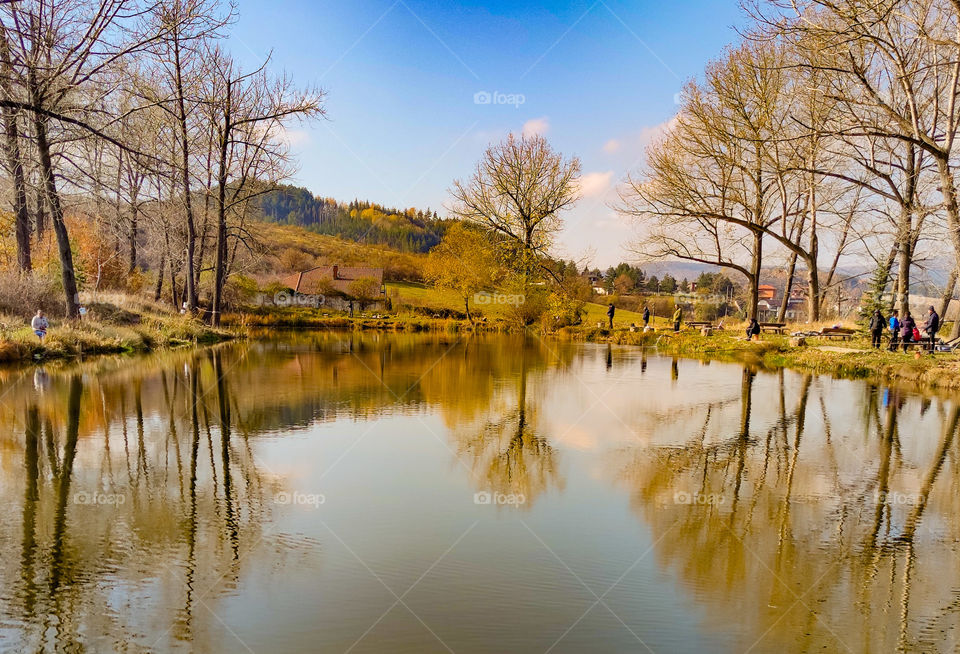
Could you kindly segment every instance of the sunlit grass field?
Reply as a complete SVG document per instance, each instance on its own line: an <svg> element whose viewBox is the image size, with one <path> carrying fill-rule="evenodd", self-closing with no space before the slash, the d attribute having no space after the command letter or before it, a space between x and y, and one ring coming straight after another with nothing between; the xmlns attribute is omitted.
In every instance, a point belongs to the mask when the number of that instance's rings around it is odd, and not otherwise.
<svg viewBox="0 0 960 654"><path fill-rule="evenodd" d="M402 302L436 310L449 309L464 312L464 301L455 293L445 290L439 290L429 285L409 282L386 282L387 296L397 298ZM592 326L599 322L607 323L607 305L591 302L586 304L586 310L583 320L584 324ZM642 325L642 313L617 309L614 320L615 327L624 328L632 324ZM491 318L505 317L508 306L499 304L478 306L471 301L471 312ZM655 320L655 326L662 327L668 325L668 318L662 317Z"/></svg>

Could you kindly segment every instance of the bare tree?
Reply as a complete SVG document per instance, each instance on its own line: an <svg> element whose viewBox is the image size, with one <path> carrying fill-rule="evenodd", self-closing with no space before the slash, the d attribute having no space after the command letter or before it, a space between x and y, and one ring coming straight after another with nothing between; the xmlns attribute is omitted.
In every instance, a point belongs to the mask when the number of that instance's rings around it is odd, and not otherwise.
<svg viewBox="0 0 960 654"><path fill-rule="evenodd" d="M237 227L231 236L227 219L234 213L244 216L244 208L251 197L264 192L264 182L276 182L290 174L288 150L280 138L286 122L324 116L324 92L320 90L297 91L288 77L272 79L266 72L266 62L255 71L245 72L227 55L218 49L213 49L206 56L207 70L203 101L215 137L216 247L211 323L219 326L223 302L223 293L228 273L230 238L243 240L242 227Z"/></svg>
<svg viewBox="0 0 960 654"><path fill-rule="evenodd" d="M561 214L579 199L579 180L581 165L578 158L566 159L552 148L545 138L539 135L517 137L511 133L505 140L488 148L469 181L456 180L450 191L455 201L451 209L458 218L485 226L497 237L510 259L511 267L529 281L536 270L546 270L543 263L563 225Z"/></svg>

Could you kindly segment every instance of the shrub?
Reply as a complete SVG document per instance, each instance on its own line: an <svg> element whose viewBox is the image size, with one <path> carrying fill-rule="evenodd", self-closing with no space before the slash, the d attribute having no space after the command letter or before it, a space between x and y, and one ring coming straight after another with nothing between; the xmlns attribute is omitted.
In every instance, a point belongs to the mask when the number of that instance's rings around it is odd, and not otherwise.
<svg viewBox="0 0 960 654"><path fill-rule="evenodd" d="M52 316L63 315L64 308L62 292L57 282L38 274L21 274L11 271L0 272L0 312L23 318L28 318L34 314L38 308Z"/></svg>

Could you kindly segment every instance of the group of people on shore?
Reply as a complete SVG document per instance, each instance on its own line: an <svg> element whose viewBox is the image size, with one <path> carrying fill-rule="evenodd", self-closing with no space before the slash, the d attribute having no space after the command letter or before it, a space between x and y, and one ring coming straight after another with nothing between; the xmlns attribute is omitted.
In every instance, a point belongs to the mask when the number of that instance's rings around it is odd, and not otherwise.
<svg viewBox="0 0 960 654"><path fill-rule="evenodd" d="M936 348L937 335L941 326L941 319L934 307L930 305L926 319L922 326L919 326L909 310L901 320L899 311L895 309L889 319L885 318L879 309L875 310L869 324L872 346L877 349L882 347L884 332L890 332L889 351L896 351L898 347L902 347L903 351L907 352L911 344L918 344L932 352Z"/></svg>
<svg viewBox="0 0 960 654"><path fill-rule="evenodd" d="M681 306L677 303L673 316L673 331L676 333L680 331L681 324L683 320L683 312ZM649 328L651 317L651 312L648 306L644 306L642 314L643 324L644 331ZM614 327L613 321L616 309L613 303L609 303L607 311L607 315L609 324L609 329L612 331Z"/></svg>

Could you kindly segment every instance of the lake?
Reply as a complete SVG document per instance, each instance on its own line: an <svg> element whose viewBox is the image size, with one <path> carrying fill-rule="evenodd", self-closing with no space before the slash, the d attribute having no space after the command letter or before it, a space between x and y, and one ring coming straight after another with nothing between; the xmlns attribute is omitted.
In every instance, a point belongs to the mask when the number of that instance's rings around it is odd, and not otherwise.
<svg viewBox="0 0 960 654"><path fill-rule="evenodd" d="M215 348L0 371L0 651L135 652L821 652L956 651L960 637L960 488L957 402L863 382L658 356L656 350L542 340L536 337L319 333L254 340Z"/></svg>

